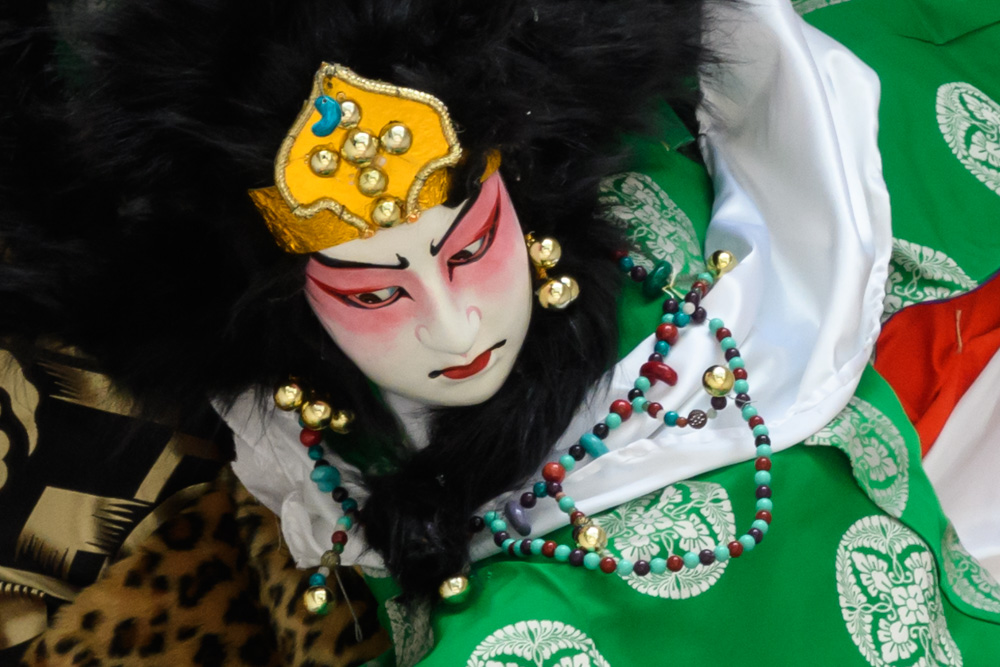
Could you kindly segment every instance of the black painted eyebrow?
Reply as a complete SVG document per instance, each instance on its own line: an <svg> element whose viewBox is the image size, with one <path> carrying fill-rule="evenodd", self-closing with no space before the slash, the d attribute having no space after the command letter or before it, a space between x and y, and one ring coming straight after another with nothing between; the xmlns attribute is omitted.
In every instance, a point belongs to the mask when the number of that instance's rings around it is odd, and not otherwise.
<svg viewBox="0 0 1000 667"><path fill-rule="evenodd" d="M390 269L407 269L410 265L408 259L397 253L396 256L399 263L392 265L380 264L350 261L331 258L317 252L312 255L314 259L325 266L332 268L367 268Z"/></svg>
<svg viewBox="0 0 1000 667"><path fill-rule="evenodd" d="M457 227L463 221L469 210L477 200L479 195L474 198L469 198L463 206L462 210L437 244L431 243L430 248L430 256L436 257L452 233Z"/></svg>

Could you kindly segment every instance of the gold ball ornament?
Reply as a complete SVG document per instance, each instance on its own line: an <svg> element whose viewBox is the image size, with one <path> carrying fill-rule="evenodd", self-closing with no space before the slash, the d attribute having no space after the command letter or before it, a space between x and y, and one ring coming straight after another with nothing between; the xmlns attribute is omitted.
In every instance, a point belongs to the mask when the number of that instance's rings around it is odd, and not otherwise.
<svg viewBox="0 0 1000 667"><path fill-rule="evenodd" d="M403 204L399 199L392 197L384 197L377 201L372 211L372 219L378 226L387 228L397 225L403 218Z"/></svg>
<svg viewBox="0 0 1000 667"><path fill-rule="evenodd" d="M379 146L379 140L371 131L359 128L355 128L348 131L340 151L342 157L349 163L360 166L368 166L377 155Z"/></svg>
<svg viewBox="0 0 1000 667"><path fill-rule="evenodd" d="M379 167L369 166L362 169L358 172L358 176L357 183L359 191L366 196L373 197L380 195L385 191L388 185L388 176Z"/></svg>
<svg viewBox="0 0 1000 667"><path fill-rule="evenodd" d="M348 129L354 128L360 123L362 114L361 109L357 102L349 99L345 99L340 102L342 116L339 125L341 128Z"/></svg>
<svg viewBox="0 0 1000 667"><path fill-rule="evenodd" d="M470 583L467 577L460 575L446 579L439 587L439 594L443 602L454 605L460 604L464 602L468 599L471 590Z"/></svg>
<svg viewBox="0 0 1000 667"><path fill-rule="evenodd" d="M303 602L308 612L312 614L321 615L325 615L328 610L328 606L333 599L333 595L332 591L324 586L315 586L308 589L303 595Z"/></svg>
<svg viewBox="0 0 1000 667"><path fill-rule="evenodd" d="M712 253L707 262L707 266L710 271L718 276L720 276L732 270L739 263L734 254L725 250L719 250Z"/></svg>
<svg viewBox="0 0 1000 667"><path fill-rule="evenodd" d="M717 365L711 367L706 370L703 376L703 386L707 393L715 397L723 397L729 394L733 388L735 381L735 377L732 371L726 367Z"/></svg>
<svg viewBox="0 0 1000 667"><path fill-rule="evenodd" d="M316 149L310 154L309 161L310 168L316 176L327 177L333 176L339 164L339 158L334 148L327 147L321 147Z"/></svg>
<svg viewBox="0 0 1000 667"><path fill-rule="evenodd" d="M598 525L591 523L590 525L581 527L576 537L576 541L581 548L590 551L600 551L607 547L608 537L606 531Z"/></svg>
<svg viewBox="0 0 1000 667"><path fill-rule="evenodd" d="M537 267L544 269L551 269L557 265L561 257L561 246L559 242L552 238L545 238L532 242L529 246L529 256L532 263Z"/></svg>
<svg viewBox="0 0 1000 667"><path fill-rule="evenodd" d="M330 429L339 434L348 434L350 425L354 420L354 416L353 412L346 410L337 410L332 416L329 426Z"/></svg>
<svg viewBox="0 0 1000 667"><path fill-rule="evenodd" d="M330 405L323 401L310 401L302 405L301 410L301 415L302 421L306 428L313 430L321 430L325 428L330 424L333 415L333 411Z"/></svg>
<svg viewBox="0 0 1000 667"><path fill-rule="evenodd" d="M340 566L341 560L340 554L331 550L327 550L321 557L321 566L331 569L333 569Z"/></svg>
<svg viewBox="0 0 1000 667"><path fill-rule="evenodd" d="M562 310L568 306L579 296L580 290L576 281L568 275L546 281L537 292L538 301L543 308L548 309Z"/></svg>
<svg viewBox="0 0 1000 667"><path fill-rule="evenodd" d="M304 398L304 391L301 386L293 382L277 387L274 396L275 406L284 411L291 411L297 409L303 404Z"/></svg>
<svg viewBox="0 0 1000 667"><path fill-rule="evenodd" d="M396 121L385 126L380 135L380 141L385 151L393 155L401 155L405 153L410 149L414 137L408 127Z"/></svg>

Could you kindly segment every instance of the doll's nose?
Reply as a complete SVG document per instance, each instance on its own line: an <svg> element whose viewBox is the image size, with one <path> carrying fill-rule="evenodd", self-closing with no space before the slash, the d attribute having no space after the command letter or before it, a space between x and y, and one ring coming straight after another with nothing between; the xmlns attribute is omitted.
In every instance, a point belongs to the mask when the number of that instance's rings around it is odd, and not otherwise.
<svg viewBox="0 0 1000 667"><path fill-rule="evenodd" d="M476 341L482 317L481 311L475 306L457 302L446 298L437 298L431 306L428 316L422 324L418 325L415 332L419 342L429 349L450 354L463 355L471 351Z"/></svg>

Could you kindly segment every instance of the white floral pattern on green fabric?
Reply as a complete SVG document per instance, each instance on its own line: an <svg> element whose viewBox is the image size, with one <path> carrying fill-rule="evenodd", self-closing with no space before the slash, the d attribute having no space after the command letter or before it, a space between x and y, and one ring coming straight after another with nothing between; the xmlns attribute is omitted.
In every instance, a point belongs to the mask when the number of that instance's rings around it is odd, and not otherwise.
<svg viewBox="0 0 1000 667"><path fill-rule="evenodd" d="M699 552L734 539L736 530L731 501L725 489L716 483L690 481L677 483L624 504L594 520L607 532L609 540L608 550L619 558L625 558L633 562L640 559L648 561L657 557L664 558L689 551ZM694 597L708 590L721 578L729 562L717 562L709 566L659 574L650 573L643 577L633 574L622 577L638 593L660 598L683 599Z"/></svg>
<svg viewBox="0 0 1000 667"><path fill-rule="evenodd" d="M909 495L909 452L904 438L893 422L874 406L856 395L835 418L818 432L806 440L804 444L833 446L843 451L850 460L856 481L869 497L887 513L898 518L905 510Z"/></svg>
<svg viewBox="0 0 1000 667"><path fill-rule="evenodd" d="M962 656L948 629L938 586L935 562L926 544L914 532L898 521L883 515L863 517L853 524L842 537L836 553L836 582L842 614L848 632L864 658L874 667L926 667L935 666L962 667Z"/></svg>
<svg viewBox="0 0 1000 667"><path fill-rule="evenodd" d="M466 664L467 667L610 667L608 662L599 652L593 641L585 633L563 622L550 620L524 620L497 630L481 642L473 652Z"/></svg>
<svg viewBox="0 0 1000 667"><path fill-rule="evenodd" d="M847 2L849 0L792 0L794 10L801 16L822 8Z"/></svg>
<svg viewBox="0 0 1000 667"><path fill-rule="evenodd" d="M658 184L649 175L633 172L627 172L603 180L600 186L600 202L605 208L605 214L608 220L623 227L629 240L639 247L640 252L632 254L633 259L648 269L653 262L663 260L670 262L676 275L693 275L705 270L701 248L691 220Z"/></svg>
<svg viewBox="0 0 1000 667"><path fill-rule="evenodd" d="M964 601L971 606L984 611L1000 613L1000 584L992 576L962 545L952 524L949 524L942 539L942 551L945 575L952 590Z"/></svg>
<svg viewBox="0 0 1000 667"><path fill-rule="evenodd" d="M397 667L413 667L434 647L434 637L430 619L431 613L430 605L425 603L413 606L407 606L400 603L395 599L390 599L384 605L389 620L396 660Z"/></svg>
<svg viewBox="0 0 1000 667"><path fill-rule="evenodd" d="M964 82L952 82L940 86L937 92L936 108L939 127L948 145L959 160L973 175L990 189L1000 196L1000 105L975 86Z"/></svg>
<svg viewBox="0 0 1000 667"><path fill-rule="evenodd" d="M978 283L969 277L951 257L940 251L895 237L889 267L882 320L886 321L893 313L916 303L950 298L967 292L977 287Z"/></svg>

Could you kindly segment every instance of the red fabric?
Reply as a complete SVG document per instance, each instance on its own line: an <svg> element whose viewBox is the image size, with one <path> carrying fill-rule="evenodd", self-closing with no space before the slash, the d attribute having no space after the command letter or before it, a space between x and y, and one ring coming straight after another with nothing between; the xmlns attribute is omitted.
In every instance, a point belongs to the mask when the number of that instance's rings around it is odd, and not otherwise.
<svg viewBox="0 0 1000 667"><path fill-rule="evenodd" d="M892 386L919 435L924 456L929 451L955 406L1000 347L1000 273L977 289L949 300L910 306L895 314L884 326L876 347L875 368Z"/></svg>

